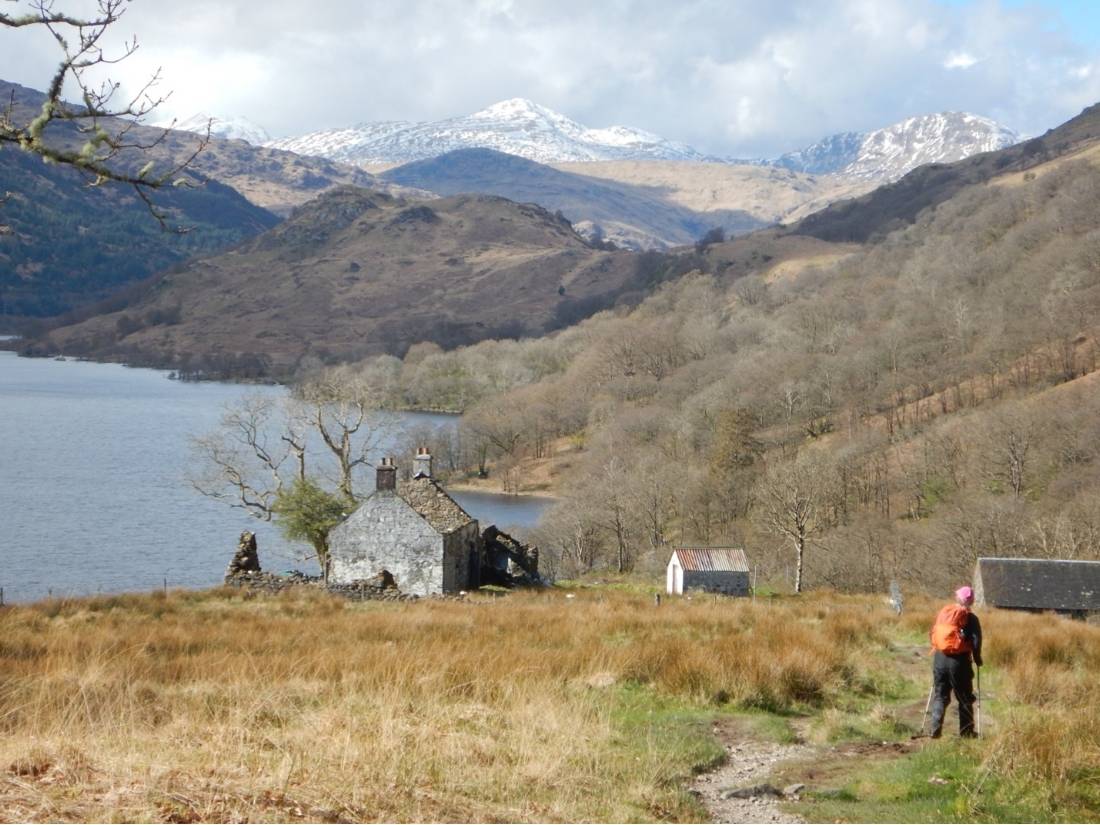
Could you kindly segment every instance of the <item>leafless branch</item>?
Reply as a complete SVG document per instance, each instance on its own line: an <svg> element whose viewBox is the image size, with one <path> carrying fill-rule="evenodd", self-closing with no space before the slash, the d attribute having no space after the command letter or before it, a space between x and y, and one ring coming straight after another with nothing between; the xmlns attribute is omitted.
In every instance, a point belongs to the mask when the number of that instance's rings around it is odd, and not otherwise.
<svg viewBox="0 0 1100 825"><path fill-rule="evenodd" d="M26 121L16 110L14 94L0 114L0 144L11 144L39 155L49 162L72 166L88 176L91 187L113 182L129 185L164 229L168 229L167 216L152 200L149 192L168 185L184 185L188 180L180 175L210 143L210 126L187 157L159 170L151 160L136 171L121 162L121 154L129 150L145 152L164 142L170 130L161 130L150 140L136 139L132 129L168 98L152 94L161 79L160 69L126 102L114 102L121 85L108 79L96 87L87 75L90 69L118 64L134 54L138 47L136 38L126 41L118 54L108 55L100 44L106 32L122 18L127 0L99 0L97 13L85 19L54 10L54 0L30 0L24 14L0 13L0 28L42 27L51 34L62 56L49 84L44 101L37 114ZM83 140L77 148L50 128L58 122L69 124ZM76 83L83 105L69 105L61 99L67 80Z"/></svg>

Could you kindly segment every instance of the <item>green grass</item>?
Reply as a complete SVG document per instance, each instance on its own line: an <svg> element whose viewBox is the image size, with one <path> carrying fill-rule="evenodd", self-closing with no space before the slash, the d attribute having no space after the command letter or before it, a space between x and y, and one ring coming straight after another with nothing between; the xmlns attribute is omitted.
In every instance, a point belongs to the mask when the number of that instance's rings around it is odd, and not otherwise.
<svg viewBox="0 0 1100 825"><path fill-rule="evenodd" d="M650 798L646 807L638 810L634 820L706 821L707 815L697 799L685 790L693 775L718 767L727 758L725 749L712 732L712 725L718 714L714 707L694 705L659 693L644 685L629 682L616 688L611 694L610 722L615 733L614 764L606 766L608 770L622 773L625 782L632 775L649 773L651 782L658 773L661 778L655 782L669 792L659 797Z"/></svg>
<svg viewBox="0 0 1100 825"><path fill-rule="evenodd" d="M737 715L746 722L751 732L756 738L781 744L794 744L801 740L789 716L763 712L748 712Z"/></svg>
<svg viewBox="0 0 1100 825"><path fill-rule="evenodd" d="M1088 807L1054 808L1039 788L1009 785L981 768L986 741L965 741L952 738L942 740L902 758L885 761L862 760L839 768L843 781L836 785L810 789L800 802L790 807L810 822L1081 822L1097 820L1097 809Z"/></svg>
<svg viewBox="0 0 1100 825"><path fill-rule="evenodd" d="M599 576L588 576L583 578L558 580L555 586L564 590L599 590L630 594L651 596L657 594L665 595L665 588L663 582L655 582L652 577L627 573L621 574L609 573Z"/></svg>

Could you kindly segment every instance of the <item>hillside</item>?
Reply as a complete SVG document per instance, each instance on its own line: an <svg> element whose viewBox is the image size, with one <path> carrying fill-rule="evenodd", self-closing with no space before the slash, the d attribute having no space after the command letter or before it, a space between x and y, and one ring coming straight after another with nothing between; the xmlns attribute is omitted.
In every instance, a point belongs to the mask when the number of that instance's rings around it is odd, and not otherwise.
<svg viewBox="0 0 1100 825"><path fill-rule="evenodd" d="M928 194L935 207L910 217L908 202L894 200L898 191L919 191L926 169L844 207L844 215L883 226L864 244L823 239L809 232L839 207L789 228L767 230L691 253L700 273L665 285L629 314L602 314L540 341L493 342L407 361L396 375L369 362L346 370L377 382L385 374L392 404L408 406L466 405L466 438L452 463L473 475L490 459L492 472L506 489L521 488L531 462L563 500L541 528L537 543L566 570L656 565L671 542L737 544L756 549L763 572L807 585L885 592L891 581L943 589L968 574L978 555L1035 555L1100 560L1095 511L1100 465L1096 381L1100 373L1100 269L1097 256L1100 140L1092 136L1098 111L1093 109L1031 144L938 168L943 187ZM527 367L534 357L558 366L552 375ZM793 523L801 502L810 502L802 528Z"/></svg>
<svg viewBox="0 0 1100 825"><path fill-rule="evenodd" d="M293 153L251 145L241 140L224 138L213 132L209 144L189 168L199 175L232 187L256 205L284 217L295 207L323 192L340 185L354 185L386 191L388 186L362 170L321 158L299 156ZM151 159L160 168L169 168L192 154L201 139L191 128L201 128L196 124L181 123L176 130L140 125L131 127L130 135L136 143L150 144L163 136L160 144L146 151L124 153L119 160L120 167L138 169ZM13 120L27 122L37 114L45 97L40 92L0 80L0 100L14 100ZM77 138L65 124L55 123L50 130L61 145L75 145Z"/></svg>
<svg viewBox="0 0 1100 825"><path fill-rule="evenodd" d="M68 167L45 164L36 156L8 146L0 149L0 192L11 193L0 206L0 320L5 316L50 317L106 297L117 289L194 255L224 249L277 224L277 217L249 202L234 190L214 181L192 176L195 186L166 189L156 194L157 206L166 213L169 223L190 229L184 234L163 231L137 196L127 187L111 184L90 188L86 178Z"/></svg>
<svg viewBox="0 0 1100 825"><path fill-rule="evenodd" d="M645 273L630 253L593 250L563 221L542 209L488 196L462 196L421 203L350 187L334 190L307 204L281 225L228 253L199 260L165 274L127 308L58 329L27 347L32 351L64 353L218 373L244 363L270 374L285 375L310 356L315 364L377 353L403 353L414 343L427 340L450 347L487 338L538 334L607 306L639 283Z"/></svg>
<svg viewBox="0 0 1100 825"><path fill-rule="evenodd" d="M763 224L788 223L820 209L831 202L861 194L875 186L871 181L848 180L838 176L806 174L764 165L748 165L696 162L630 160L620 161L554 164L554 168L579 175L627 184L697 213L703 221L712 213L719 215L730 210L743 211Z"/></svg>
<svg viewBox="0 0 1100 825"><path fill-rule="evenodd" d="M163 188L152 197L173 227L186 228L186 233L164 232L129 188L110 183L95 187L71 169L44 164L35 156L7 147L0 156L0 191L13 193L0 207L0 316L50 317L94 303L131 284L193 256L223 250L270 227L294 207L338 185L349 184L392 188L365 172L322 159L304 158L285 152L251 146L241 141L213 139L189 167L190 188ZM189 132L173 131L148 152L126 152L118 160L118 167L135 172L150 160L165 170L192 154L200 138ZM13 121L29 121L38 111L45 96L38 92L0 80L0 99L13 102ZM75 147L84 142L69 124L54 123L49 133L59 146ZM148 144L163 134L162 130L134 125L129 137Z"/></svg>
<svg viewBox="0 0 1100 825"><path fill-rule="evenodd" d="M662 248L693 243L710 229L720 227L730 235L739 235L768 224L768 220L727 204L711 204L709 210L697 210L669 199L661 187L619 182L604 176L586 174L591 163L572 167L577 171L564 171L490 149L462 149L388 170L379 176L383 180L444 195L479 193L495 195L519 202L535 203L550 211L559 211L585 236L607 239L625 248ZM693 170L694 164L669 164Z"/></svg>
<svg viewBox="0 0 1100 825"><path fill-rule="evenodd" d="M811 235L824 240L865 242L912 223L923 210L945 202L966 187L987 182L1014 173L1019 173L1071 154L1100 138L1100 103L1084 110L1080 115L1036 138L995 152L987 152L950 164L930 164L914 170L895 182L880 187L865 195L835 204L805 218L792 228L792 232Z"/></svg>

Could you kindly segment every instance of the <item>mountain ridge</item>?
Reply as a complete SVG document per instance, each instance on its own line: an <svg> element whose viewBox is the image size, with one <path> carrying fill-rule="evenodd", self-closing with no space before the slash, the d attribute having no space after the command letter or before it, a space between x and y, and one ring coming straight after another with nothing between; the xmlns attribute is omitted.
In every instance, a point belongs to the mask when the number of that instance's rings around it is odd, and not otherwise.
<svg viewBox="0 0 1100 825"><path fill-rule="evenodd" d="M1006 148L1019 142L1020 135L988 118L962 112L943 112L912 117L866 133L846 132L829 136L801 150L785 154L770 163L774 165L810 174L835 174L859 179L893 181L919 166L931 163L949 163L982 153Z"/></svg>
<svg viewBox="0 0 1100 825"><path fill-rule="evenodd" d="M357 165L404 163L427 159L456 149L491 148L541 163L645 158L707 161L716 159L682 143L668 140L643 130L624 126L615 126L593 129L582 125L555 111L522 97L498 102L474 113L433 122L386 121L362 123L354 127L319 131L296 137L271 141L268 146L307 155L317 155Z"/></svg>
<svg viewBox="0 0 1100 825"><path fill-rule="evenodd" d="M639 186L558 169L513 155L486 148L456 149L439 156L409 163L381 173L381 180L446 196L475 192L501 196L520 203L536 203L550 211L560 211L588 240L609 240L626 249L660 249L692 243L711 229L719 227L729 234L742 234L767 225L771 221L743 210L727 208L697 211L671 201L656 187Z"/></svg>
<svg viewBox="0 0 1100 825"><path fill-rule="evenodd" d="M208 132L212 136L229 140L242 140L255 146L262 146L272 139L264 128L244 117L221 118L202 111L182 120L161 120L148 124L154 128L170 129L204 135Z"/></svg>
<svg viewBox="0 0 1100 825"><path fill-rule="evenodd" d="M496 103L471 114L432 122L386 121L366 122L350 127L317 131L300 136L270 141L267 146L366 167L413 163L462 149L489 148L545 164L640 160L727 163L732 165L771 166L814 175L833 174L869 181L894 181L918 165L935 162L952 162L977 153L999 149L1019 141L1019 134L989 118L964 112L945 112L913 116L869 132L847 132L831 135L800 150L771 159L749 159L715 156L644 130L625 126L589 128L554 110L522 97Z"/></svg>

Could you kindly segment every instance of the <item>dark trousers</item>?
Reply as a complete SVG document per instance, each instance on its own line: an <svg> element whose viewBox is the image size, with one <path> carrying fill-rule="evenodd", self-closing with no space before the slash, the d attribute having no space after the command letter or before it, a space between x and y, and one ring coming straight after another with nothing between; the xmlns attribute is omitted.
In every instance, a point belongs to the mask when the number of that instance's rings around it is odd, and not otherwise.
<svg viewBox="0 0 1100 825"><path fill-rule="evenodd" d="M936 651L933 661L933 699L931 709L931 735L938 738L941 734L946 710L953 692L958 703L959 713L959 731L961 736L975 736L973 707L975 700L973 689L973 672L970 654L952 656Z"/></svg>

